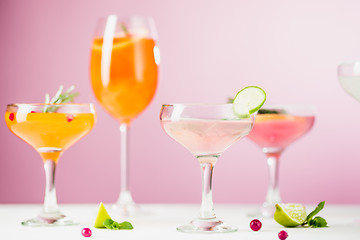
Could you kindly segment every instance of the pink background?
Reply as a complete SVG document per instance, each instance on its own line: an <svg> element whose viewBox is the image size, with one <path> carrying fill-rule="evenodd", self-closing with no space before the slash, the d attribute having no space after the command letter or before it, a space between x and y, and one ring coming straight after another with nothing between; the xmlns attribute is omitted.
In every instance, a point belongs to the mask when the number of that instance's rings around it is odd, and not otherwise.
<svg viewBox="0 0 360 240"><path fill-rule="evenodd" d="M124 15L152 15L157 25L161 55L161 73L157 94L148 109L134 121L131 131L131 187L135 201L142 203L199 203L201 195L200 167L192 155L184 148L165 135L159 124L159 111L162 103L188 103L195 102L222 103L246 85L259 85L267 91L268 103L312 103L318 108L315 125L310 133L289 147L283 154L280 169L280 187L284 202L316 203L324 199L329 203L360 203L360 170L359 135L360 103L345 93L338 83L336 75L337 64L346 60L360 59L360 2L356 0L320 1L307 0L299 1L247 1L243 0L223 1L192 0L118 1L73 0L53 1L1 0L0 5L1 52L0 91L0 103L4 112L6 103L23 102L43 102L46 91L53 95L61 83L67 87L74 83L81 93L77 102L95 102L98 114L98 121L92 132L64 153L57 169L57 195L60 203L94 202L114 202L118 196L120 183L119 168L120 145L118 125L96 102L90 87L88 66L91 40L97 17L113 13ZM243 139L225 152L216 166L214 176L214 203L260 203L265 199L268 177L265 157L257 146L248 139ZM44 187L44 173L41 160L35 151L8 130L4 121L0 121L0 203L39 203L43 201Z"/></svg>

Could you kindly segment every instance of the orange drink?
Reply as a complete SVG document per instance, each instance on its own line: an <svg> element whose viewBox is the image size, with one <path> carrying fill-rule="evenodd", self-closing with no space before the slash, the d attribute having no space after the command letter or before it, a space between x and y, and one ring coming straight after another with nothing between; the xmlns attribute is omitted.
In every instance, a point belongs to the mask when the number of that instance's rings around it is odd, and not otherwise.
<svg viewBox="0 0 360 240"><path fill-rule="evenodd" d="M5 112L5 120L8 127L14 134L32 146L39 152L43 159L43 161L50 159L57 162L59 157L62 152L89 132L93 127L95 120L94 114L90 113L81 113L71 114L51 112L43 112L15 113ZM52 149L52 151L42 151L47 149Z"/></svg>
<svg viewBox="0 0 360 240"><path fill-rule="evenodd" d="M39 215L33 218L23 221L21 225L32 226L69 225L79 224L78 222L67 217L59 210L57 203L55 184L55 174L58 161L62 153L73 144L90 132L95 123L95 113L94 106L90 104L54 103L41 103L39 104L9 104L6 109L5 116L5 122L11 132L18 137L33 147L41 156L43 161L46 179L44 203L43 208ZM69 97L69 89L65 95L61 94L62 88L57 94L57 100L65 96Z"/></svg>
<svg viewBox="0 0 360 240"><path fill-rule="evenodd" d="M116 119L120 122L129 124L131 120L144 110L153 98L157 85L158 67L155 61L154 50L156 45L154 40L149 38L125 36L123 37L117 37L113 39L109 55L105 51L105 46L103 37L98 37L94 38L91 53L90 71L91 73L91 81L94 93L97 99L104 108Z"/></svg>
<svg viewBox="0 0 360 240"><path fill-rule="evenodd" d="M131 195L128 182L128 139L130 123L136 117L148 106L154 96L157 87L158 71L158 65L160 61L159 50L156 44L157 36L154 21L149 17L135 16L123 17L115 15L110 15L103 18L98 19L91 47L90 72L90 80L93 91L96 98L100 104L120 125L120 137L121 141L120 150L120 192L119 197L114 209L117 214L123 215L127 216L137 214L138 209Z"/></svg>

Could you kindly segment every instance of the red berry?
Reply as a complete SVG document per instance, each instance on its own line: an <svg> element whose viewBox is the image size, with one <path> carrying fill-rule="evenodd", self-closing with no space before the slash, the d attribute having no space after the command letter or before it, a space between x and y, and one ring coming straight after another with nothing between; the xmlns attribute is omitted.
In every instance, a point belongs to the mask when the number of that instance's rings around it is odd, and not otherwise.
<svg viewBox="0 0 360 240"><path fill-rule="evenodd" d="M87 228L83 228L81 232L84 237L89 237L93 234L92 233L91 229Z"/></svg>
<svg viewBox="0 0 360 240"><path fill-rule="evenodd" d="M14 119L14 113L10 113L9 118L12 122Z"/></svg>
<svg viewBox="0 0 360 240"><path fill-rule="evenodd" d="M251 221L250 224L250 228L254 231L259 231L261 229L262 225L263 224L259 221L261 220L255 219Z"/></svg>
<svg viewBox="0 0 360 240"><path fill-rule="evenodd" d="M31 113L36 113L36 111L31 111Z"/></svg>
<svg viewBox="0 0 360 240"><path fill-rule="evenodd" d="M288 233L285 231L283 230L279 232L278 235L278 236L280 240L284 240L288 237Z"/></svg>
<svg viewBox="0 0 360 240"><path fill-rule="evenodd" d="M67 122L71 122L74 118L74 116L72 115L67 115Z"/></svg>

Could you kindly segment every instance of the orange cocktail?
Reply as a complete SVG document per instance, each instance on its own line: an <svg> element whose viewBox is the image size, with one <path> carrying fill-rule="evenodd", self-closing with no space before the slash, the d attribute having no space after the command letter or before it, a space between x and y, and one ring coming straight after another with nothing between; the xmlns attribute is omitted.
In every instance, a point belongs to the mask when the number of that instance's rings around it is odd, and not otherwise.
<svg viewBox="0 0 360 240"><path fill-rule="evenodd" d="M93 42L91 54L91 61L90 66L92 87L96 97L100 103L110 114L113 117L122 123L128 123L143 110L144 110L153 98L157 84L158 67L155 61L154 49L156 45L154 39L138 37L125 36L114 38L111 47L111 53L107 54L103 48L105 48L103 37L96 37ZM108 61L107 57L112 59Z"/></svg>
<svg viewBox="0 0 360 240"><path fill-rule="evenodd" d="M51 159L57 163L60 154L78 140L89 132L93 127L95 120L94 114L90 113L71 113L71 114L51 112L30 112L26 113L6 112L5 117L6 123L9 129L17 136L29 144L37 150L45 161Z"/></svg>
<svg viewBox="0 0 360 240"><path fill-rule="evenodd" d="M94 36L92 40L91 52L90 69L91 83L95 96L103 108L120 124L121 142L120 151L121 155L120 170L121 182L120 189L120 195L115 206L120 211L116 211L121 215L132 215L137 209L130 192L128 181L128 132L129 126L133 119L139 115L149 104L154 96L156 90L158 77L158 66L160 59L159 50L156 44L156 32L154 23L151 18L138 16L122 17L114 15L110 15L98 20Z"/></svg>
<svg viewBox="0 0 360 240"><path fill-rule="evenodd" d="M44 165L46 180L43 210L37 217L23 221L22 225L33 226L66 225L78 224L78 222L68 218L58 210L55 186L55 171L60 155L69 147L91 131L94 125L96 116L94 108L92 104L83 104L61 103L57 104L51 103L39 104L11 104L7 105L5 116L5 122L11 132L30 145L41 155Z"/></svg>

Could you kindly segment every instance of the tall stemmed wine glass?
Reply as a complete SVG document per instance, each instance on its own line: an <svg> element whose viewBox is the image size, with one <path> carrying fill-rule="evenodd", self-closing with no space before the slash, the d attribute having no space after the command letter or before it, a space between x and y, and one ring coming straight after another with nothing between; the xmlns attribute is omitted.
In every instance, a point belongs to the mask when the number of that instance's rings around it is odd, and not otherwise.
<svg viewBox="0 0 360 240"><path fill-rule="evenodd" d="M5 118L6 123L11 132L32 146L40 155L43 161L44 165L46 179L44 203L42 212L36 217L22 222L23 225L32 226L67 225L77 224L78 222L67 217L58 209L55 187L55 172L58 161L61 155L64 151L91 131L94 125L96 116L94 108L92 104L9 104L6 109Z"/></svg>
<svg viewBox="0 0 360 240"><path fill-rule="evenodd" d="M260 214L266 217L272 217L275 211L275 205L281 202L281 200L278 182L279 170L279 164L280 156L287 146L301 137L311 129L314 123L315 117L314 107L305 105L268 105L259 110L256 116L253 129L248 137L258 145L266 155L269 172L269 184L265 202L263 203Z"/></svg>
<svg viewBox="0 0 360 240"><path fill-rule="evenodd" d="M194 219L188 224L178 227L176 230L184 232L229 232L236 231L237 227L225 224L220 219L216 217L213 207L212 194L212 181L213 169L218 159L223 152L234 143L248 134L251 130L253 125L254 115L250 115L246 118L241 119L233 114L233 104L205 105L207 104L174 104L172 105L163 105L160 114L160 121L163 129L169 136L182 145L192 153L200 163L202 179L202 201L199 216ZM249 109L243 109L245 112Z"/></svg>
<svg viewBox="0 0 360 240"><path fill-rule="evenodd" d="M122 17L114 15L110 15L98 20L93 40L91 52L90 71L92 88L96 98L100 104L120 125L121 144L120 171L121 176L120 183L120 194L115 207L118 214L125 215L132 215L137 212L137 207L133 200L129 187L128 174L129 163L128 148L128 142L129 128L132 121L137 116L148 106L154 95L157 86L158 72L158 67L160 59L159 52L156 42L157 38L154 21L151 18L135 16L127 17Z"/></svg>

